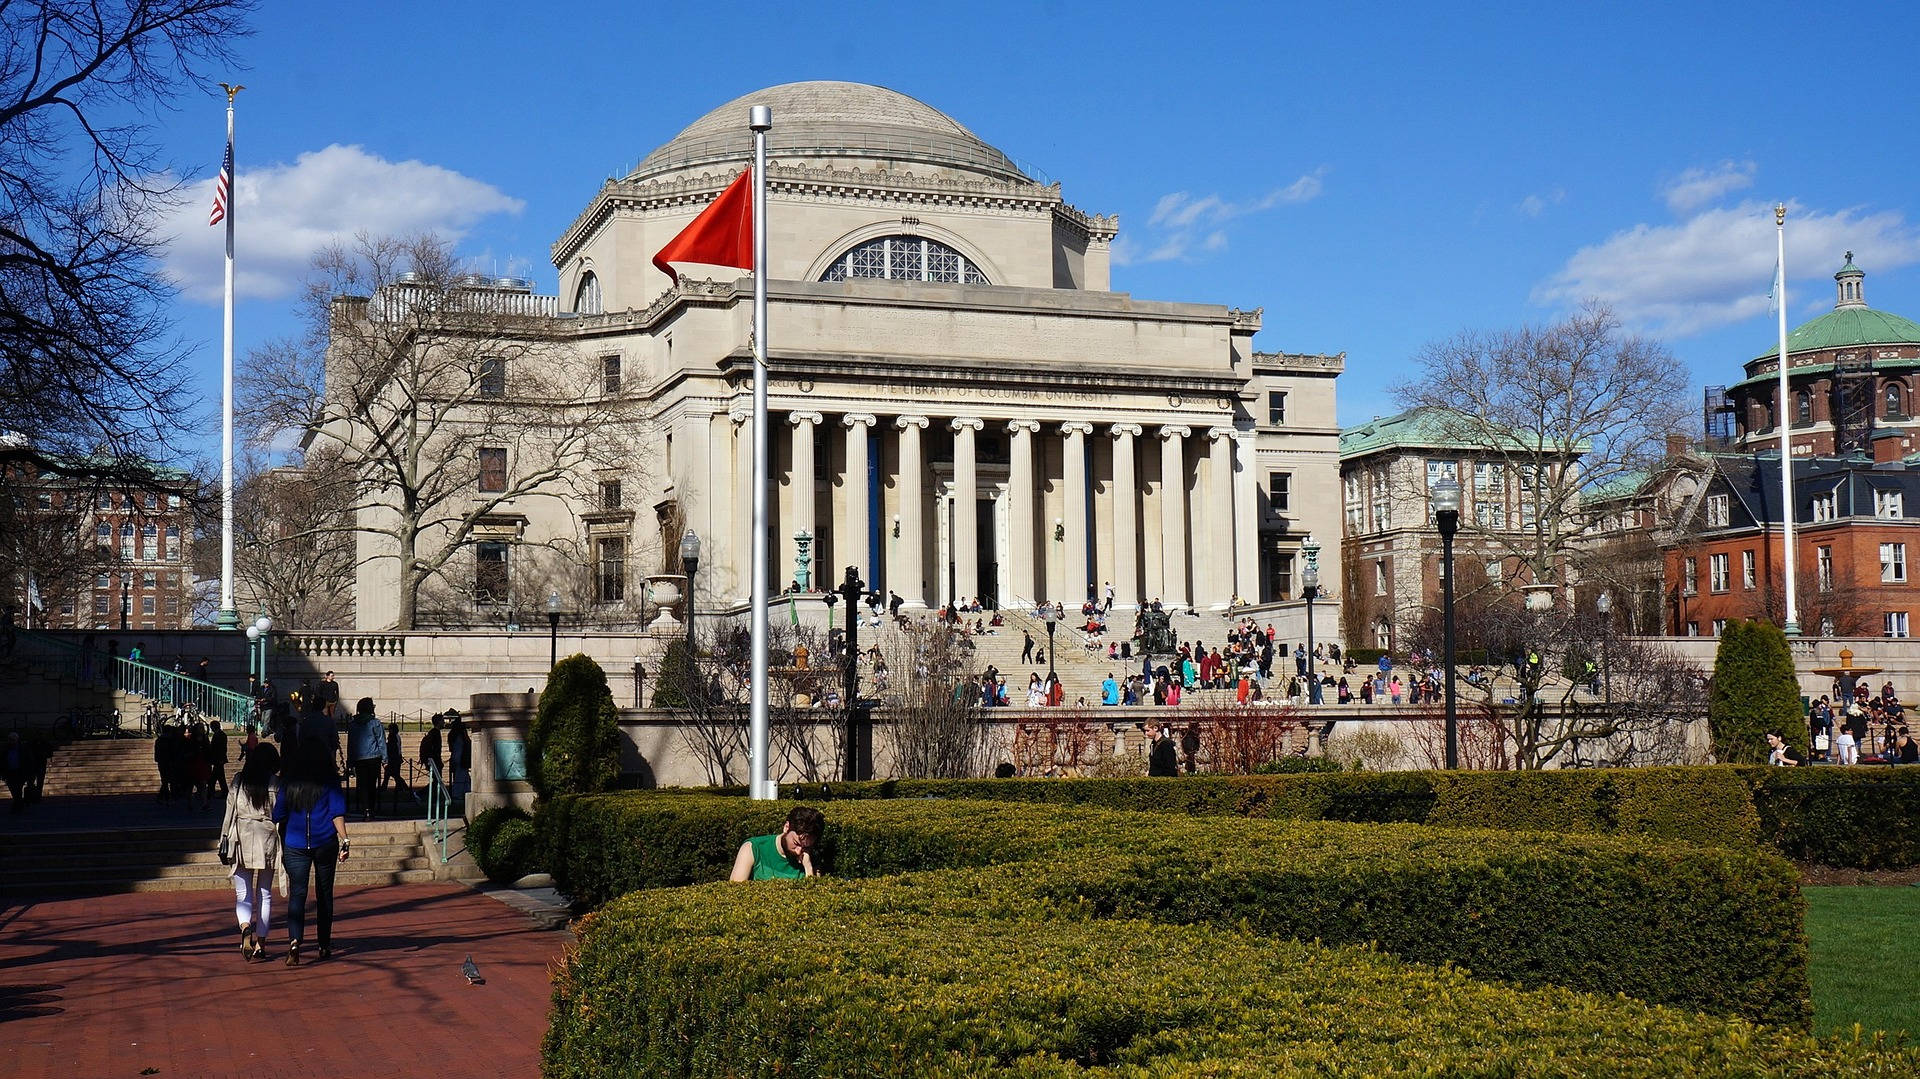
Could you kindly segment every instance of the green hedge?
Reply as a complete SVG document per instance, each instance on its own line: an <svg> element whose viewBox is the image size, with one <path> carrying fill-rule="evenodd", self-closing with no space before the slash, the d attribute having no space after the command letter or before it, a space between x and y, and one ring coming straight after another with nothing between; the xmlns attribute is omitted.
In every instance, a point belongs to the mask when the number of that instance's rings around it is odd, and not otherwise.
<svg viewBox="0 0 1920 1079"><path fill-rule="evenodd" d="M1363 827L1325 822L1228 821L1059 807L952 801L841 801L828 806L829 829L818 862L836 876L859 878L916 870L882 908L912 910L950 891L973 913L1045 907L1063 917L1134 917L1250 928L1279 938L1372 943L1406 959L1460 964L1485 977L1631 994L1645 999L1804 1027L1809 1015L1801 903L1792 866L1768 854L1603 837L1542 834L1514 836L1403 825ZM553 867L564 891L596 905L631 890L721 880L745 837L777 828L785 806L720 798L607 795L562 801L567 825L549 838L571 854Z"/></svg>
<svg viewBox="0 0 1920 1079"><path fill-rule="evenodd" d="M1068 780L1045 779L893 781L797 785L784 792L803 800L855 798L958 798L1096 806L1115 809L1292 819L1422 823L1458 827L1646 836L1720 846L1747 847L1758 841L1759 827L1750 787L1735 768L1667 768L1526 772L1446 772L1436 771L1236 776L1205 775L1160 779Z"/></svg>
<svg viewBox="0 0 1920 1079"><path fill-rule="evenodd" d="M1868 869L1903 868L1920 865L1920 767L1860 766L1856 767L1744 768L1741 776L1751 788L1761 837L1788 857L1819 864Z"/></svg>
<svg viewBox="0 0 1920 1079"><path fill-rule="evenodd" d="M543 1041L543 1074L553 1079L611 1076L1138 1076L1236 1079L1279 1075L1828 1076L1916 1074L1920 1051L1809 1038L1778 1029L1556 988L1525 990L1476 980L1457 970L1408 964L1367 950L1281 942L1230 928L1051 918L1041 909L1008 920L967 914L964 888L920 888L946 900L941 914L890 906L912 883L817 881L738 888L722 885L625 897L578 925L579 941L555 975L551 1023Z"/></svg>
<svg viewBox="0 0 1920 1079"><path fill-rule="evenodd" d="M501 883L510 883L530 873L541 871L544 864L535 824L525 811L513 806L485 809L467 825L465 843L476 862L489 879Z"/></svg>

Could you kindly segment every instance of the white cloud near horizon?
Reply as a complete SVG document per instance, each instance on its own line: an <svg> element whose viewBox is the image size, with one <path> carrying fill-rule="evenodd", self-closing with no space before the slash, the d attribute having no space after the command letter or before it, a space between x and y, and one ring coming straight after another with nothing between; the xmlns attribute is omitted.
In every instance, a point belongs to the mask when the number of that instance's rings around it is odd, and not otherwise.
<svg viewBox="0 0 1920 1079"><path fill-rule="evenodd" d="M1776 244L1772 205L1750 199L1734 206L1703 210L1673 224L1640 224L1577 251L1556 274L1533 289L1532 300L1541 305L1570 306L1591 298L1608 303L1629 325L1665 336L1685 337L1758 316L1769 310L1769 293L1774 275ZM1813 295L1831 296L1831 276L1850 249L1868 274L1920 262L1920 231L1897 211L1868 212L1854 207L1823 213L1790 202L1787 219L1788 301L1791 310Z"/></svg>
<svg viewBox="0 0 1920 1079"><path fill-rule="evenodd" d="M1729 160L1711 168L1690 168L1661 185L1660 194L1674 214L1684 214L1719 200L1723 195L1752 186L1758 167L1754 161L1736 162Z"/></svg>
<svg viewBox="0 0 1920 1079"><path fill-rule="evenodd" d="M1280 206L1311 201L1323 192L1328 166L1322 166L1285 186L1273 189L1258 198L1244 202L1234 202L1213 193L1197 198L1185 190L1161 196L1147 220L1145 244L1136 242L1125 232L1115 241L1113 259L1116 264L1127 265L1191 258L1198 254L1210 254L1225 250L1230 242L1226 223Z"/></svg>
<svg viewBox="0 0 1920 1079"><path fill-rule="evenodd" d="M443 167L414 160L391 162L355 145L334 145L300 154L294 162L240 170L235 195L236 249L236 294L249 298L277 298L292 293L318 250L363 231L375 235L437 234L456 241L484 217L522 212L525 203L488 184ZM182 201L163 225L165 272L187 299L218 304L223 296L224 227L207 225L214 183L212 177L185 187Z"/></svg>

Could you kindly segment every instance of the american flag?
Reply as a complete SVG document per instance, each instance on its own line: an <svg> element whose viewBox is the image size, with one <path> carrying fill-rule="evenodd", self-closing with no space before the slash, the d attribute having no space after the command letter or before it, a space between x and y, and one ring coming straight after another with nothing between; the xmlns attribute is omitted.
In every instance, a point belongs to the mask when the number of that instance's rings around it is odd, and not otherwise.
<svg viewBox="0 0 1920 1079"><path fill-rule="evenodd" d="M216 183L214 197L209 220L209 226L220 224L227 216L233 171L233 152L231 142L227 147L222 168Z"/></svg>

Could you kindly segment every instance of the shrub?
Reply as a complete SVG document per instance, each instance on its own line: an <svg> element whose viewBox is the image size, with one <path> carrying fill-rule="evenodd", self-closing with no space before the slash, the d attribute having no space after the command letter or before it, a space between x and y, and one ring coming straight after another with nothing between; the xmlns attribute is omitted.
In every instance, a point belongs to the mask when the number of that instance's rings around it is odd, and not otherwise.
<svg viewBox="0 0 1920 1079"><path fill-rule="evenodd" d="M651 703L656 708L686 708L701 689L697 667L689 660L690 654L684 640L676 638L669 642L662 658Z"/></svg>
<svg viewBox="0 0 1920 1079"><path fill-rule="evenodd" d="M718 886L626 897L580 924L578 945L555 973L551 1021L543 1042L543 1074L558 1079L616 1074L685 1076L880 1075L1064 1077L1126 1075L1235 1079L1287 1075L1380 1075L1838 1076L1912 1074L1920 1063L1914 1048L1808 1038L1778 1029L1555 988L1523 989L1478 980L1459 970L1412 965L1365 949L1276 941L1226 927L1048 918L1044 909L973 916L963 889L922 888L912 911L888 905L910 891L908 882L802 882L743 889Z"/></svg>
<svg viewBox="0 0 1920 1079"><path fill-rule="evenodd" d="M1290 756L1260 765L1254 769L1255 774L1291 774L1340 772L1344 770L1343 764L1338 760L1327 756L1315 757Z"/></svg>
<svg viewBox="0 0 1920 1079"><path fill-rule="evenodd" d="M525 811L513 806L485 809L467 825L466 845L476 862L489 879L499 883L510 883L530 873L542 871L545 864L537 840L536 826Z"/></svg>
<svg viewBox="0 0 1920 1079"><path fill-rule="evenodd" d="M1723 763L1760 763L1769 755L1765 734L1777 732L1804 757L1808 751L1808 735L1791 655L1783 632L1769 622L1733 620L1724 628L1716 653L1713 678L1709 690L1708 715L1716 759Z"/></svg>
<svg viewBox="0 0 1920 1079"><path fill-rule="evenodd" d="M1774 768L1758 767L1739 770L1752 791L1760 837L1787 856L1820 864L1866 869L1906 868L1920 864L1920 768Z"/></svg>
<svg viewBox="0 0 1920 1079"><path fill-rule="evenodd" d="M1048 911L1053 917L1129 917L1247 927L1275 937L1347 943L1373 942L1404 959L1465 965L1483 977L1629 993L1644 999L1802 1026L1809 1015L1798 880L1790 865L1771 855L1604 838L1296 822L1231 822L1058 807L916 800L835 802L819 863L843 878L921 871L874 900L876 909L899 913ZM613 795L571 801L572 830L561 844L573 857L555 870L569 894L597 905L625 891L723 879L741 840L778 825L781 805L732 799Z"/></svg>
<svg viewBox="0 0 1920 1079"><path fill-rule="evenodd" d="M602 668L590 657L578 654L563 659L551 672L528 736L528 771L531 784L542 801L563 795L593 793L615 788L620 778L621 737L616 708Z"/></svg>

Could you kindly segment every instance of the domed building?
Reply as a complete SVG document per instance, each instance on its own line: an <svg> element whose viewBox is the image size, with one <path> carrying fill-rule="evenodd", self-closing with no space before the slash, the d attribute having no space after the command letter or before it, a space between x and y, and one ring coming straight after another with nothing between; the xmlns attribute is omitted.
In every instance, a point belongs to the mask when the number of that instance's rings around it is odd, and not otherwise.
<svg viewBox="0 0 1920 1079"><path fill-rule="evenodd" d="M1864 296L1864 271L1855 265L1850 251L1836 277L1835 309L1793 329L1787 336L1790 440L1795 455L1838 456L1873 453L1875 439L1890 434L1895 441L1878 452L1903 457L1914 452L1913 435L1920 422L1914 415L1913 394L1920 381L1920 322L1867 306ZM1745 380L1727 388L1717 410L1731 419L1733 448L1749 452L1777 447L1779 349L1776 345L1745 364ZM1709 396L1709 428L1717 403Z"/></svg>
<svg viewBox="0 0 1920 1079"><path fill-rule="evenodd" d="M1307 533L1338 534L1336 384L1345 356L1254 352L1262 312L1200 302L1144 300L1111 289L1116 217L1082 211L948 114L891 89L843 82L799 82L748 93L707 113L599 190L550 250L560 289L540 332L564 336L609 393L638 403L645 415L631 468L593 477L604 498L521 499L495 513L475 622L497 619L485 602L540 606L560 550L570 550L599 615L616 622L644 574L674 571L678 532L691 527L705 543L697 582L702 610L745 603L751 526L752 280L737 270L683 266L678 285L651 260L751 163L750 105L770 106L767 189L770 404L770 570L773 586L832 587L847 566L912 607L978 597L985 606L1062 602L1071 608L1110 585L1121 609L1152 601L1205 608L1296 599L1296 558ZM363 535L358 624L368 629L393 623L385 604L396 562Z"/></svg>

